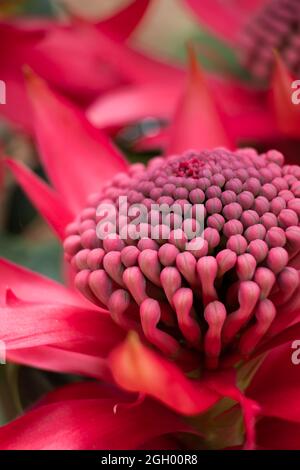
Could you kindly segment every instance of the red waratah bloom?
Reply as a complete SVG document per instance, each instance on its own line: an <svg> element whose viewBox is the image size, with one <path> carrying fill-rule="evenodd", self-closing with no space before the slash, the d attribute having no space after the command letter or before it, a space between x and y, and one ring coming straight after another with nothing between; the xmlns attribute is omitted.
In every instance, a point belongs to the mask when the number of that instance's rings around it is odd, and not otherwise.
<svg viewBox="0 0 300 470"><path fill-rule="evenodd" d="M230 144L213 103L203 89L195 62L190 85L178 108L169 138L169 157L152 159L147 166L139 164L129 166L109 140L94 129L80 113L51 92L42 80L31 77L29 86L34 113L35 132L43 163L55 189L50 188L27 169L10 159L6 163L28 195L64 243L66 258L76 279L69 289L3 260L0 273L1 305L0 337L6 343L8 360L51 370L76 373L96 379L56 390L22 416L0 429L0 447L4 449L94 449L181 448L299 448L300 416L298 402L299 375L292 363L290 342L300 335L299 310L299 252L300 248L299 203L300 167L285 164L283 155L273 150L261 155L252 149L232 150L224 148ZM118 196L127 196L130 203L143 202L149 215L153 202L193 205L189 223L193 226L195 204L202 204L205 216L204 242L197 251L185 249L186 226L182 226L179 238L172 230L165 235L166 226L157 224L158 237L135 240L108 237L102 241L96 236L97 206L105 201L119 211ZM185 151L189 147L214 149Z"/></svg>
<svg viewBox="0 0 300 470"><path fill-rule="evenodd" d="M300 39L299 27L300 23L300 6L298 0L236 0L229 2L223 2L219 0L207 1L185 0L186 4L190 7L202 23L237 50L242 64L247 67L256 78L265 80L270 78L274 62L274 49L276 49L284 61L290 72L296 75L300 73L299 49Z"/></svg>

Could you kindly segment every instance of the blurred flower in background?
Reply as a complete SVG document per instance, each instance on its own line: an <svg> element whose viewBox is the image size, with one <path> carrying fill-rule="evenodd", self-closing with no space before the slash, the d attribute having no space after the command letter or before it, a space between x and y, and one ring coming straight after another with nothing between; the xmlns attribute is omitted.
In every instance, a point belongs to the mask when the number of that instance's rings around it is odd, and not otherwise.
<svg viewBox="0 0 300 470"><path fill-rule="evenodd" d="M234 47L242 64L249 69L254 78L264 80L270 79L274 65L274 49L278 52L291 73L295 75L300 74L300 67L298 50L300 38L300 8L298 0L256 0L252 1L244 0L225 3L218 0L208 1L186 0L185 2L192 10L202 24L211 29L214 33Z"/></svg>

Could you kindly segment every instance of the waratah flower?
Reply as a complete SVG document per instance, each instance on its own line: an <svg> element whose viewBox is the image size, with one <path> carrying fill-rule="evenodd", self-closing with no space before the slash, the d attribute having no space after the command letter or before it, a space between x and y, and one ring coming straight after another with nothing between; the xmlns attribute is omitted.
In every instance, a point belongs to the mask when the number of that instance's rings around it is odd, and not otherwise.
<svg viewBox="0 0 300 470"><path fill-rule="evenodd" d="M228 3L224 3L217 1L209 2L193 0L185 0L192 9L201 22L210 28L223 39L235 47L238 52L242 64L246 66L256 78L265 80L270 78L274 62L274 50L276 49L291 73L296 75L300 72L299 55L299 43L300 39L299 32L300 21L299 16L299 2L295 0L278 0L236 1Z"/></svg>
<svg viewBox="0 0 300 470"><path fill-rule="evenodd" d="M27 169L12 160L5 161L28 195L64 243L66 258L70 265L70 287L64 287L1 259L0 281L1 305L0 337L6 343L8 360L51 370L76 373L96 380L69 386L54 391L27 413L0 429L0 447L6 449L225 448L299 448L298 375L292 363L290 343L299 335L299 254L300 247L299 204L300 167L285 164L283 155L273 149L259 156L254 149L234 150L223 147L229 143L213 104L197 80L192 82L194 91L200 86L197 97L205 103L206 119L199 119L199 101L191 98L190 87L177 111L169 141L170 156L153 159L146 165L129 165L107 138L93 128L81 114L52 93L41 80L31 76L29 85L34 114L35 131L44 166L55 189L50 188ZM159 220L154 225L156 235L136 240L121 236L126 225L131 233L133 223L130 212L102 240L97 228L109 228L114 220L110 218L103 224L103 203L121 213L119 198L126 196L130 204L144 203L147 217L154 212L151 204L189 206L190 216L174 229L179 214L170 215L168 225ZM188 234L203 222L204 230L186 246ZM198 132L198 150L182 152L182 145L196 147L196 128ZM151 226L145 222L138 228L148 235ZM205 218L196 219L198 204ZM195 63L193 73L198 74Z"/></svg>

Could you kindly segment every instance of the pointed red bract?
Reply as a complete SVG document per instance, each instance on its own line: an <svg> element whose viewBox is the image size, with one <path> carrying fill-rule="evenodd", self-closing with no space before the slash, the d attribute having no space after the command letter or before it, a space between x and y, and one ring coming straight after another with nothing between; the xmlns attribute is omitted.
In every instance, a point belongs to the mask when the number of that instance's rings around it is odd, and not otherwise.
<svg viewBox="0 0 300 470"><path fill-rule="evenodd" d="M17 181L33 204L44 218L60 239L63 240L65 236L65 229L68 223L72 221L74 215L62 201L58 194L55 193L50 187L23 164L7 158L5 161L6 166L10 169Z"/></svg>
<svg viewBox="0 0 300 470"><path fill-rule="evenodd" d="M232 145L227 136L217 110L212 96L209 90L203 74L198 64L194 51L190 47L189 52L189 74L187 88L182 99L179 103L170 132L170 141L166 154L181 153L189 149L195 149L200 150L209 148L225 146L231 148Z"/></svg>
<svg viewBox="0 0 300 470"><path fill-rule="evenodd" d="M127 164L124 158L105 135L93 128L79 111L54 94L42 80L30 73L28 80L29 90L34 112L34 122L35 132L41 155L42 162L53 184L58 192L68 203L68 207L75 211L83 207L88 195L100 189L102 185L117 173L127 169Z"/></svg>
<svg viewBox="0 0 300 470"><path fill-rule="evenodd" d="M23 28L23 25L15 22L0 22L0 43L5 45L2 49L0 67L0 79L3 80L6 86L6 103L0 105L0 112L8 121L18 125L27 132L31 132L32 128L31 117L29 111L29 103L24 86L24 81L21 68L24 63L30 63L33 67L36 59L35 48L36 44L45 36L48 27L31 27L27 29Z"/></svg>

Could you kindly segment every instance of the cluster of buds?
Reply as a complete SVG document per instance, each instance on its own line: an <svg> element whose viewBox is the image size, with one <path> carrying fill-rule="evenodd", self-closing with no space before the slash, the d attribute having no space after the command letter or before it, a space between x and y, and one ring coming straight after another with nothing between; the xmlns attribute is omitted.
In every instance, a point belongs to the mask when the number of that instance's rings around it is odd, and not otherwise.
<svg viewBox="0 0 300 470"><path fill-rule="evenodd" d="M300 4L298 0L271 0L253 17L244 29L240 36L239 44L241 53L240 58L243 64L257 77L261 79L268 79L272 71L274 60L274 51L277 51L286 64L289 70L298 77L300 70L299 51L300 43Z"/></svg>
<svg viewBox="0 0 300 470"><path fill-rule="evenodd" d="M108 309L114 321L127 330L134 330L164 354L175 359L192 354L208 368L217 368L222 355L236 351L246 356L255 349L268 332L283 306L291 300L299 285L297 266L300 249L300 166L284 165L283 154L273 150L261 155L251 148L231 152L221 148L210 151L188 152L184 155L152 159L146 167L141 164L133 165L127 174L119 174L98 193L91 196L86 207L68 228L64 246L67 259L76 271L75 285L91 302ZM130 237L131 229L138 229L132 214L122 215L115 224L98 209L105 203L114 208L114 215L121 213L120 201L125 195L131 205L142 205L147 208L148 219L139 224L141 237ZM171 207L175 204L180 207L190 206L189 218L182 219L175 213L152 218L153 207L160 205ZM103 221L105 216L106 237L99 237L97 228ZM201 205L202 220L198 220L196 208ZM197 233L190 241L190 232Z"/></svg>

